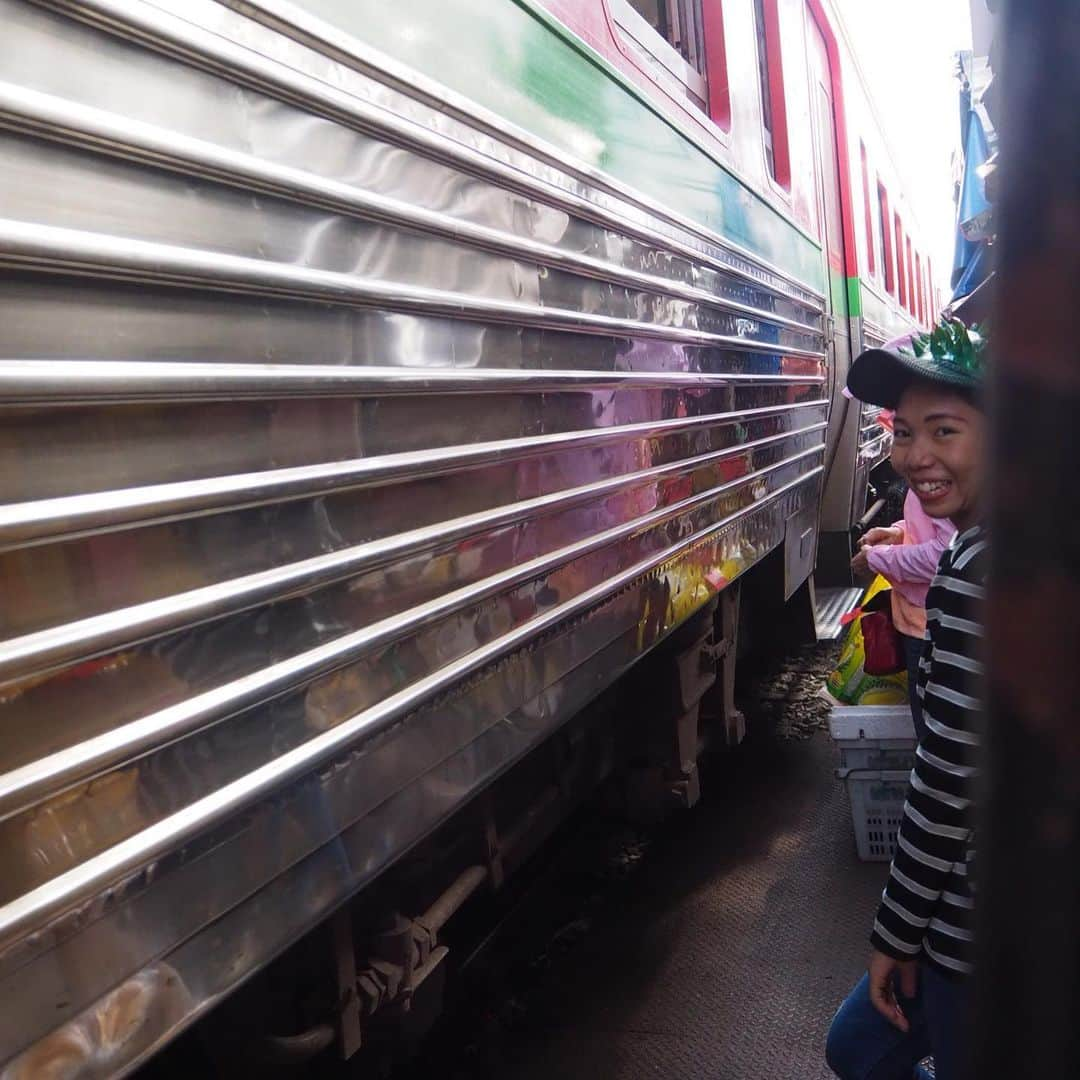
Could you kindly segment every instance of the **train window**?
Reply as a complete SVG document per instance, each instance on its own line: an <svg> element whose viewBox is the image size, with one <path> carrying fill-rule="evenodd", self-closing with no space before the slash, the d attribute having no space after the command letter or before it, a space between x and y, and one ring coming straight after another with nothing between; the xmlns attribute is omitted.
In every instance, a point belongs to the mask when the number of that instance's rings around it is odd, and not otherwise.
<svg viewBox="0 0 1080 1080"><path fill-rule="evenodd" d="M910 237L906 237L905 240L906 247L905 251L906 255L908 282L908 302L907 306L910 313L914 315L916 311L914 277L914 266L912 254L912 246Z"/></svg>
<svg viewBox="0 0 1080 1080"><path fill-rule="evenodd" d="M754 1L757 54L766 158L771 172L775 175L775 167L773 129L773 116L767 54L764 12L762 0Z"/></svg>
<svg viewBox="0 0 1080 1080"><path fill-rule="evenodd" d="M865 145L860 141L861 174L865 216L865 231L868 265L868 271L871 276L876 275L875 240L875 232L873 224L874 211L871 202L868 163Z"/></svg>
<svg viewBox="0 0 1080 1080"><path fill-rule="evenodd" d="M705 73L705 38L703 30L701 0L629 0L630 5L674 48L681 54L684 60L700 73Z"/></svg>
<svg viewBox="0 0 1080 1080"><path fill-rule="evenodd" d="M704 74L708 60L705 51L701 0L604 0L603 6L608 19L609 29L619 49L633 65L653 79L665 92L677 99L684 96L696 107L708 111L710 89Z"/></svg>
<svg viewBox="0 0 1080 1080"><path fill-rule="evenodd" d="M917 290L917 316L920 321L925 323L925 307L924 282L922 268L922 259L920 254L916 253L915 257Z"/></svg>
<svg viewBox="0 0 1080 1080"><path fill-rule="evenodd" d="M907 294L904 261L904 241L902 225L898 214L894 214L895 253L896 261L897 297L901 306L907 307Z"/></svg>
<svg viewBox="0 0 1080 1080"><path fill-rule="evenodd" d="M702 25L708 95L708 112L711 119L726 132L731 130L731 107L723 13L721 2L713 2L704 7L702 18Z"/></svg>
<svg viewBox="0 0 1080 1080"><path fill-rule="evenodd" d="M771 175L784 189L790 186L790 163L786 122L786 107L780 46L777 0L754 0L757 57L766 161Z"/></svg>
<svg viewBox="0 0 1080 1080"><path fill-rule="evenodd" d="M882 257L884 283L888 292L895 293L896 285L893 262L893 256L891 239L888 227L889 217L889 203L886 189L879 179L877 183L878 211L876 223L879 235L879 247Z"/></svg>

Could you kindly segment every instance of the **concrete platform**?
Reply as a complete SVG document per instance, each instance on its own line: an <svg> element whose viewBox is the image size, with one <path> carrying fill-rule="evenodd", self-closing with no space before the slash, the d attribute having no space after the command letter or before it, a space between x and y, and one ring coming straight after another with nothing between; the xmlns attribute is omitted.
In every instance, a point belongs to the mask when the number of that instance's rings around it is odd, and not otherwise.
<svg viewBox="0 0 1080 1080"><path fill-rule="evenodd" d="M559 960L530 1004L527 1030L517 1032L501 1073L512 1080L639 1080L655 1077L707 1080L814 1080L830 1076L821 1056L826 1029L841 999L865 967L869 930L887 867L857 862L846 795L833 774L836 755L826 732L801 741L762 740L718 761L706 775L706 799L655 841L644 864L579 944Z"/></svg>

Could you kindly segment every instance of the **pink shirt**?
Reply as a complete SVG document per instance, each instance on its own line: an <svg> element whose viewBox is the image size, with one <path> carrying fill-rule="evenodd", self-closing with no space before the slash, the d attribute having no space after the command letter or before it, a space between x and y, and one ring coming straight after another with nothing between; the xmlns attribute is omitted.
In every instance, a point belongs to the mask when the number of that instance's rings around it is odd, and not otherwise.
<svg viewBox="0 0 1080 1080"><path fill-rule="evenodd" d="M957 531L949 519L930 518L924 511L916 495L909 490L904 502L904 519L894 525L903 531L903 544L882 544L867 548L868 564L873 571L884 576L893 587L892 606L893 620L899 632L921 638L925 631L925 602L929 586L936 573L939 559Z"/></svg>

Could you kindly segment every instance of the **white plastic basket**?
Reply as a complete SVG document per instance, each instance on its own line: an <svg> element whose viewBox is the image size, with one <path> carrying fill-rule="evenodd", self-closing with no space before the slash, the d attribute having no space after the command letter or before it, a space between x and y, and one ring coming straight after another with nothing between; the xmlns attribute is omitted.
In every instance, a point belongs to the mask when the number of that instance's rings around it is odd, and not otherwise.
<svg viewBox="0 0 1080 1080"><path fill-rule="evenodd" d="M863 861L890 861L896 850L896 835L902 819L910 772L897 770L839 770L844 776L850 799L858 858Z"/></svg>
<svg viewBox="0 0 1080 1080"><path fill-rule="evenodd" d="M830 733L839 750L840 762L837 776L845 780L850 799L858 858L864 861L890 861L896 851L896 833L900 825L910 772L915 762L916 738L909 706L905 705L887 706L835 706L830 713Z"/></svg>
<svg viewBox="0 0 1080 1080"><path fill-rule="evenodd" d="M841 770L910 770L914 765L916 738L909 706L905 704L884 706L851 706L835 705L831 711L829 721L830 733L839 750Z"/></svg>

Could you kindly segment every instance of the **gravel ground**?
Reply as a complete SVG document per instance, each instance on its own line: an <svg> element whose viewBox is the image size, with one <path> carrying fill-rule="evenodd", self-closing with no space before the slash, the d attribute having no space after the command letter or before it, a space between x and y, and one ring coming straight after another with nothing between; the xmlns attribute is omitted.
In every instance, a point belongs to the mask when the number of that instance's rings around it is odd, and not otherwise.
<svg viewBox="0 0 1080 1080"><path fill-rule="evenodd" d="M766 733L783 740L808 738L816 732L828 730L829 701L821 695L821 688L829 672L836 664L840 651L840 642L826 642L794 650L785 655L773 658L751 670L737 689L738 704L747 717L750 728L760 735Z"/></svg>

